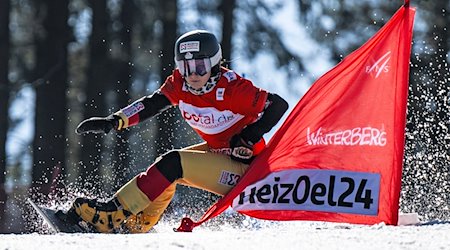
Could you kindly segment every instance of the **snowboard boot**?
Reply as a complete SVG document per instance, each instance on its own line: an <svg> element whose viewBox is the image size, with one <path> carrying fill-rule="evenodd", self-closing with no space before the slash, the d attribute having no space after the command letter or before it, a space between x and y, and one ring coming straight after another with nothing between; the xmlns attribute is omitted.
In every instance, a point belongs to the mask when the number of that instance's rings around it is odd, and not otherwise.
<svg viewBox="0 0 450 250"><path fill-rule="evenodd" d="M94 199L78 198L73 202L72 207L69 212L74 213L83 221L87 223L91 227L93 226L96 232L105 233L114 233L120 230L121 226L126 219L131 215L131 212L125 210L116 197L115 197L105 202L100 202Z"/></svg>
<svg viewBox="0 0 450 250"><path fill-rule="evenodd" d="M154 231L153 227L158 221L160 216L159 215L155 216L151 216L142 212L138 214L129 216L123 226L123 228L125 233L129 233L133 234L140 233L146 233Z"/></svg>

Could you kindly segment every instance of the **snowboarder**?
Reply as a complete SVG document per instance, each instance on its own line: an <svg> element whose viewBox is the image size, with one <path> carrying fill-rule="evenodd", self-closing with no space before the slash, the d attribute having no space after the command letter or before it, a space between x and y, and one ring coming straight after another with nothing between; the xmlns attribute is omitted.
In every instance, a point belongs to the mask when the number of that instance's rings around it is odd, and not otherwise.
<svg viewBox="0 0 450 250"><path fill-rule="evenodd" d="M122 187L106 202L101 202L95 199L77 198L73 203L70 211L99 232L113 232L119 229L134 233L147 232L156 224L173 197L177 183L206 190L223 196L232 189L246 170L252 160L265 146L263 137L280 119L288 108L287 102L279 96L254 86L252 82L240 76L231 70L221 66L222 54L220 44L212 33L202 30L194 30L179 37L175 44L175 56L176 68L161 87L151 95L143 97L117 112L106 117L93 117L81 122L75 131L79 134L90 133L107 133L112 129L120 131L154 116L174 105L178 106L185 121L200 135L205 142L178 150L172 150L159 157L146 171L139 174Z"/></svg>

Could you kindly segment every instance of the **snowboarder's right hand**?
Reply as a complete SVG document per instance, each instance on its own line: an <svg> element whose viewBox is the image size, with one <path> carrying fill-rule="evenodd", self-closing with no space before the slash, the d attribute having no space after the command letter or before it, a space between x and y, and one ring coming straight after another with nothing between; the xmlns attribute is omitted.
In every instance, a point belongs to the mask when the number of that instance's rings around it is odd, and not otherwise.
<svg viewBox="0 0 450 250"><path fill-rule="evenodd" d="M253 146L251 142L249 141L244 140L241 135L237 134L232 137L230 141L231 153L231 158L234 160L244 163L249 164L253 155Z"/></svg>
<svg viewBox="0 0 450 250"><path fill-rule="evenodd" d="M105 133L105 134L109 133L111 129L119 127L118 126L120 118L114 115L110 115L106 117L92 117L81 122L78 126L75 131L77 134L94 133Z"/></svg>

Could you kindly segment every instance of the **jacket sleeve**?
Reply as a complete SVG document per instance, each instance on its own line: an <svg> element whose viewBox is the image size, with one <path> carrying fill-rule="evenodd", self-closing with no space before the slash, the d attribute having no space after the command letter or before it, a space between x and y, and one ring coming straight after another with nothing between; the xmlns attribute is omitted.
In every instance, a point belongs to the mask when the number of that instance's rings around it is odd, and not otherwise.
<svg viewBox="0 0 450 250"><path fill-rule="evenodd" d="M288 108L288 103L282 98L276 94L269 93L267 99L266 106L261 117L255 122L247 126L242 130L240 134L241 138L251 145L255 144L257 142L262 138L264 134L270 131L278 122L284 114Z"/></svg>
<svg viewBox="0 0 450 250"><path fill-rule="evenodd" d="M120 117L119 124L116 130L120 130L137 124L143 121L156 115L172 106L168 98L158 90L152 94L148 96L142 97L126 107L116 112L114 115Z"/></svg>

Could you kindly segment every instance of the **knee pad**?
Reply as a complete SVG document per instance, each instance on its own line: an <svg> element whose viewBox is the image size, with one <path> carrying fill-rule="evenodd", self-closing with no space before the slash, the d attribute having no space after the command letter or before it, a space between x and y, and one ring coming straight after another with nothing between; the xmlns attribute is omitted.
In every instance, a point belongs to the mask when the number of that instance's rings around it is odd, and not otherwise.
<svg viewBox="0 0 450 250"><path fill-rule="evenodd" d="M168 181L172 183L183 176L183 172L182 168L180 155L177 150L171 150L158 158L156 162L154 167L156 167L159 171Z"/></svg>
<svg viewBox="0 0 450 250"><path fill-rule="evenodd" d="M154 201L167 187L174 183L178 179L182 177L183 173L181 165L181 158L178 151L170 151L157 159L153 165L149 167L146 171L136 176L136 181L137 187L147 196L150 201ZM132 209L131 209L131 211L137 211Z"/></svg>

